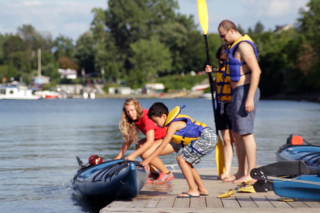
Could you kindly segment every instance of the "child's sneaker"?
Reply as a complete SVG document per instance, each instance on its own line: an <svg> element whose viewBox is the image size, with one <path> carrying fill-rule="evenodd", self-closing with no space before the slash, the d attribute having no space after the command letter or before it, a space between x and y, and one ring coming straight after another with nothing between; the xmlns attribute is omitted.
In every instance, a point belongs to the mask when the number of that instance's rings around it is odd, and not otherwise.
<svg viewBox="0 0 320 213"><path fill-rule="evenodd" d="M158 179L160 175L158 174L160 173L150 173L148 176L148 178L146 182L147 183L153 183L153 181Z"/></svg>
<svg viewBox="0 0 320 213"><path fill-rule="evenodd" d="M158 178L152 182L154 183L152 184L159 184L157 185L163 184L170 181L174 179L174 176L172 172L170 171L168 174L160 173Z"/></svg>

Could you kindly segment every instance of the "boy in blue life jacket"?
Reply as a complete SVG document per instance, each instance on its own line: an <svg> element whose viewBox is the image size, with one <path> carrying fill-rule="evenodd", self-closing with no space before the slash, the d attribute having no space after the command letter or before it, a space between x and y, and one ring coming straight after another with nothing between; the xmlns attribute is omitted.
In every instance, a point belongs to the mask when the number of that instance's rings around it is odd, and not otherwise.
<svg viewBox="0 0 320 213"><path fill-rule="evenodd" d="M155 102L150 108L148 114L149 118L153 120L159 127L167 127L167 133L162 142L154 152L140 164L146 167L155 157L157 157L170 141L180 144L182 147L178 153L177 161L188 184L189 190L178 195L177 198L187 198L203 196L208 196L208 191L205 187L197 171L194 167L195 164L199 163L204 156L213 151L217 143L217 136L213 130L205 124L195 121L187 115L180 114L181 108L178 106L169 112L167 107L162 102Z"/></svg>

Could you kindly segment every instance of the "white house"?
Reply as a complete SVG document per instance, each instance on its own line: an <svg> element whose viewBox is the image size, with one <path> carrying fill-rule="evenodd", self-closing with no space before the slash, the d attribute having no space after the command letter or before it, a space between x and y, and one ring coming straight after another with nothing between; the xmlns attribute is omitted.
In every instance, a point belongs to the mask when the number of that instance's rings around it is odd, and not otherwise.
<svg viewBox="0 0 320 213"><path fill-rule="evenodd" d="M144 89L146 92L147 93L151 93L149 92L155 91L157 93L162 93L165 88L163 84L161 83L147 83L149 84L145 84Z"/></svg>

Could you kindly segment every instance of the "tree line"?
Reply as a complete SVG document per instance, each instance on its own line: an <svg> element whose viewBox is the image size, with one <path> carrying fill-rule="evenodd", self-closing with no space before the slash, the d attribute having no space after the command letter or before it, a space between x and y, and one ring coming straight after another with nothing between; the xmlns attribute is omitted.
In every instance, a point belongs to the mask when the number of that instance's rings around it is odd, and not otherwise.
<svg viewBox="0 0 320 213"><path fill-rule="evenodd" d="M104 70L104 75L108 84L122 80L128 87L137 88L148 82L156 82L157 78L173 75L189 74L192 70L196 71L203 70L206 61L205 46L202 34L195 23L195 17L177 13L179 6L176 0L108 0L108 9L96 8L92 9L93 18L88 31L83 34L75 41L61 34L54 40L49 33L40 33L31 25L22 25L15 34L0 34L0 79L23 79L28 84L37 73L38 49L42 50L41 61L42 67L41 71L43 75L50 77L52 86L61 82L58 68L67 68L76 69L81 76L81 69L87 74L96 74L101 77L101 70ZM294 27L286 30L272 31L265 31L263 25L259 20L254 27L244 30L238 23L238 30L242 33L247 33L254 41L257 47L259 55L259 62L262 72L259 86L263 97L268 97L280 94L301 94L312 93L319 94L320 90L320 65L320 0L309 0L306 9L300 9L298 18ZM222 43L217 33L208 33L208 39L210 60L213 66L217 66L218 62L214 55Z"/></svg>

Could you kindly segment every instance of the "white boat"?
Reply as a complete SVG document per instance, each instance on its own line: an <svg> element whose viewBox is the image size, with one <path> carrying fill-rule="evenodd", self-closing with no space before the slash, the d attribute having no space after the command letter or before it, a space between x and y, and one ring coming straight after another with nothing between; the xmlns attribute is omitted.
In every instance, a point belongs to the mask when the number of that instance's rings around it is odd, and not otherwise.
<svg viewBox="0 0 320 213"><path fill-rule="evenodd" d="M212 99L211 93L204 93L200 95L199 98L210 99ZM214 95L214 99L215 97L215 92L213 93Z"/></svg>
<svg viewBox="0 0 320 213"><path fill-rule="evenodd" d="M193 91L201 91L206 89L210 87L210 84L202 84L200 85L196 85L190 89Z"/></svg>
<svg viewBox="0 0 320 213"><path fill-rule="evenodd" d="M5 86L1 85L0 88L0 99L12 99L31 100L36 100L41 98L37 96L35 96L32 92L32 90L27 88L19 87L15 85Z"/></svg>
<svg viewBox="0 0 320 213"><path fill-rule="evenodd" d="M58 92L45 90L46 91L37 91L33 94L41 98L46 99L54 99L61 98L61 96Z"/></svg>

